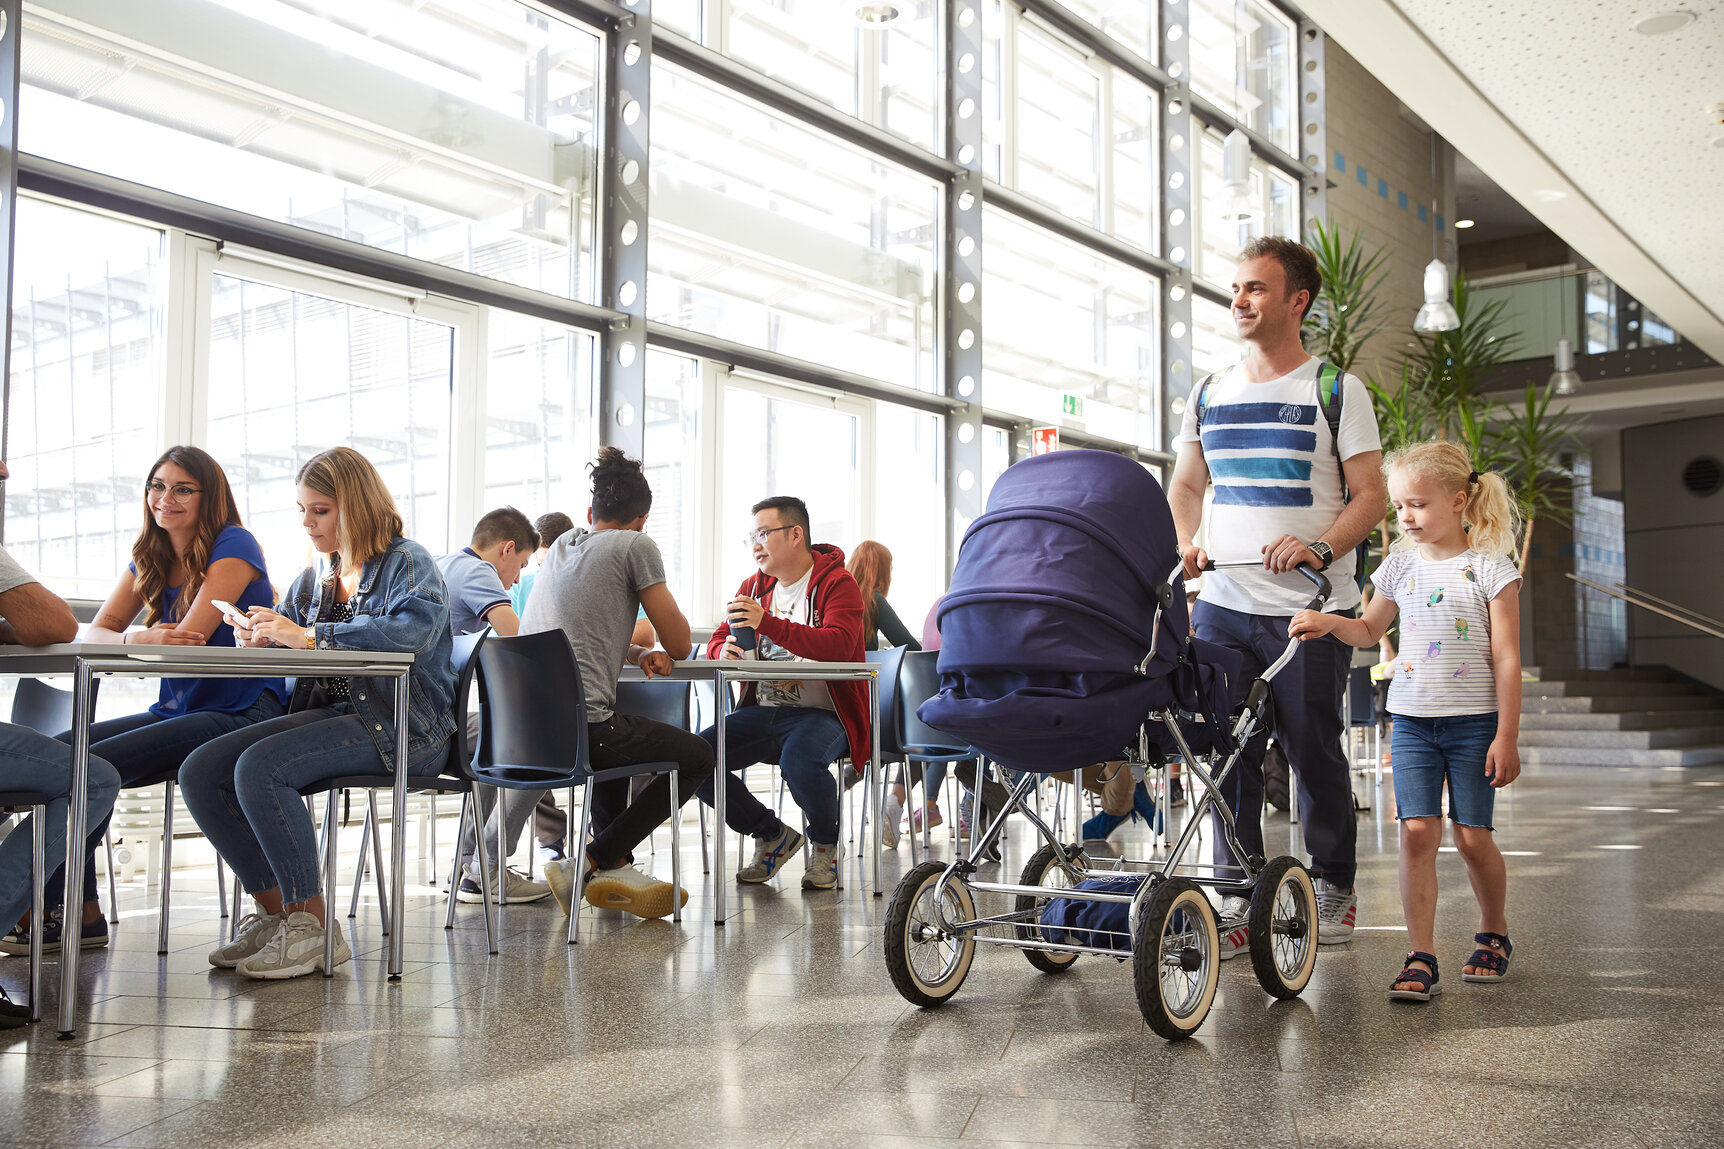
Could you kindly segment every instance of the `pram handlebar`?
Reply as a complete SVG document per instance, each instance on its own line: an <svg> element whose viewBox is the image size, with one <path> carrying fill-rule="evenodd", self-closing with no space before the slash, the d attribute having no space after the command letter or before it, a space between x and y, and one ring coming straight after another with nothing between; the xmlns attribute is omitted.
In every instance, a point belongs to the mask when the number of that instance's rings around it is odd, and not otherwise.
<svg viewBox="0 0 1724 1149"><path fill-rule="evenodd" d="M1317 591L1312 601L1305 609L1320 610L1332 594L1332 586L1327 578L1318 570L1307 563L1300 563L1295 569L1313 583ZM1261 568L1264 564L1259 560L1238 560L1218 563L1211 559L1202 567L1204 571L1229 568Z"/></svg>

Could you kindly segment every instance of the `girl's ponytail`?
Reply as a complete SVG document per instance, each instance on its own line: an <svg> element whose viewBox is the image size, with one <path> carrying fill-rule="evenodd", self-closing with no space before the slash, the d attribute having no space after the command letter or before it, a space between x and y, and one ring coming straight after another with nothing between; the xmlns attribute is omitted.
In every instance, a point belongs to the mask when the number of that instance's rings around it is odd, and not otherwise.
<svg viewBox="0 0 1724 1149"><path fill-rule="evenodd" d="M1477 473L1477 481L1469 485L1467 502L1463 510L1463 519L1469 526L1468 538L1470 547L1482 554L1494 556L1511 556L1515 553L1521 518L1519 509L1507 480L1497 471Z"/></svg>

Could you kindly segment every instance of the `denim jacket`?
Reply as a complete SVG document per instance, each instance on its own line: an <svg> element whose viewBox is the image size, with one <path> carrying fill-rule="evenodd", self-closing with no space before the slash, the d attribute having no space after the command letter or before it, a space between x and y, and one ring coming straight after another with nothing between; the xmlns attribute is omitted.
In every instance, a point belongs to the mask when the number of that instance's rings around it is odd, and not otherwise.
<svg viewBox="0 0 1724 1149"><path fill-rule="evenodd" d="M444 582L430 554L418 543L396 536L384 553L363 563L358 589L352 597L353 618L342 622L325 621L334 601L331 579L320 579L314 567L302 571L283 595L279 612L301 626L313 625L317 650L412 651L416 656L407 678L409 693L408 735L410 764L424 761L425 753L446 742L454 731L453 700L455 689L449 612ZM356 715L366 724L386 769L394 769L394 678L355 677L351 679L351 698ZM298 711L308 706L316 683L312 676L299 677L289 711Z"/></svg>

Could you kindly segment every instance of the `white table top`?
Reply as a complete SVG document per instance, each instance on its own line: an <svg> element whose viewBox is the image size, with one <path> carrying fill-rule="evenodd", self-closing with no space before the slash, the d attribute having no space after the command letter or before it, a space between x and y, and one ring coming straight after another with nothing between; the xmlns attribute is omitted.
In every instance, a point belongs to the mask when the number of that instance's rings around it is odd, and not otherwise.
<svg viewBox="0 0 1724 1149"><path fill-rule="evenodd" d="M846 678L879 673L880 664L865 662L771 661L692 659L673 662L673 669L669 675L654 675L652 679L685 682L714 680L718 673L731 680L761 680L778 681L798 679L817 680L839 677ZM621 681L646 681L646 675L636 666L623 667Z"/></svg>
<svg viewBox="0 0 1724 1149"><path fill-rule="evenodd" d="M0 674L69 674L81 658L100 673L134 674L143 676L176 675L207 677L247 677L317 673L400 673L414 662L413 653L346 650L294 650L286 648L251 648L78 642L37 646L0 645Z"/></svg>

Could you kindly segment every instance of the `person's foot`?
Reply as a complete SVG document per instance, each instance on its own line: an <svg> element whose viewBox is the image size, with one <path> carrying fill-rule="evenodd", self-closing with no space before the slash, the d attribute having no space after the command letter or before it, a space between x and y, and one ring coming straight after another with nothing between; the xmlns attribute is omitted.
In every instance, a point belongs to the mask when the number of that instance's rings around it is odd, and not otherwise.
<svg viewBox="0 0 1724 1149"><path fill-rule="evenodd" d="M1245 897L1237 895L1228 895L1223 898L1222 909L1218 922L1221 960L1228 960L1247 949L1249 941L1249 928L1247 922L1250 904Z"/></svg>
<svg viewBox="0 0 1724 1149"><path fill-rule="evenodd" d="M837 869L839 858L839 847L837 843L826 844L810 841L805 872L801 885L804 890L822 890L835 888L838 880Z"/></svg>
<svg viewBox="0 0 1724 1149"><path fill-rule="evenodd" d="M103 916L81 923L80 949L106 947L109 943L108 923ZM45 915L42 937L42 953L47 954L60 953L62 945L62 918L58 910L50 910ZM11 932L0 938L0 953L15 955L29 955L31 928L29 924L19 923Z"/></svg>
<svg viewBox="0 0 1724 1149"><path fill-rule="evenodd" d="M4 988L0 986L0 1029L20 1028L28 1024L31 1010L28 1006L12 1001Z"/></svg>
<svg viewBox="0 0 1724 1149"><path fill-rule="evenodd" d="M1352 887L1342 887L1329 883L1326 879L1318 878L1315 883L1318 914L1318 944L1337 944L1350 941L1354 933L1357 913L1357 897Z"/></svg>
<svg viewBox="0 0 1724 1149"><path fill-rule="evenodd" d="M1144 786L1140 784L1133 789L1133 817L1144 821L1153 833L1160 830L1162 821L1161 814Z"/></svg>
<svg viewBox="0 0 1724 1149"><path fill-rule="evenodd" d="M584 899L595 908L621 910L643 918L663 918L688 901L688 893L668 882L655 879L637 870L633 865L626 864L612 869L597 869L588 877L584 891Z"/></svg>
<svg viewBox="0 0 1724 1149"><path fill-rule="evenodd" d="M1390 999L1420 1002L1427 1002L1442 992L1435 955L1419 951L1409 953L1400 974L1392 984L1389 993Z"/></svg>
<svg viewBox="0 0 1724 1149"><path fill-rule="evenodd" d="M546 882L533 881L524 874L512 868L505 868L502 897L498 897L495 886L493 886L493 898L501 904L521 904L539 901L552 894L551 886ZM467 904L483 903L483 893L479 884L479 869L476 861L467 866L457 892L457 901Z"/></svg>
<svg viewBox="0 0 1724 1149"><path fill-rule="evenodd" d="M845 792L852 789L865 777L865 770L861 767L841 763L840 768L843 772L843 785Z"/></svg>
<svg viewBox="0 0 1724 1149"><path fill-rule="evenodd" d="M1128 815L1117 815L1101 811L1094 815L1083 824L1082 830L1083 838L1087 841L1105 841L1111 833L1127 820Z"/></svg>
<svg viewBox="0 0 1724 1149"><path fill-rule="evenodd" d="M900 825L903 815L903 798L896 794L889 794L883 804L881 823L881 838L884 848L896 849L900 839Z"/></svg>
<svg viewBox="0 0 1724 1149"><path fill-rule="evenodd" d="M755 852L749 865L738 870L737 881L752 884L760 884L769 881L782 866L785 860L794 855L803 843L803 835L787 825L782 825L780 833L770 838L756 838Z"/></svg>
<svg viewBox="0 0 1724 1149"><path fill-rule="evenodd" d="M959 832L961 836L967 836L971 830L973 806L971 792L966 789L961 796L959 806Z"/></svg>
<svg viewBox="0 0 1724 1149"><path fill-rule="evenodd" d="M1176 775L1169 778L1167 790L1168 794L1168 805L1170 809L1182 806L1186 803L1186 797L1181 778Z"/></svg>
<svg viewBox="0 0 1724 1149"><path fill-rule="evenodd" d="M241 974L254 979L276 980L295 978L322 971L324 967L325 929L312 914L300 911L290 914L262 949L236 967ZM334 968L352 960L352 951L343 938L339 923L332 923L329 928L335 930Z"/></svg>
<svg viewBox="0 0 1724 1149"><path fill-rule="evenodd" d="M565 914L571 913L575 876L572 862L566 858L545 863L543 871L550 892Z"/></svg>
<svg viewBox="0 0 1724 1149"><path fill-rule="evenodd" d="M943 815L937 803L933 803L929 807L916 806L912 814L912 830L919 833L923 828L924 816L926 812L927 828L931 829L943 825Z"/></svg>
<svg viewBox="0 0 1724 1149"><path fill-rule="evenodd" d="M262 950L284 921L284 915L261 915L254 912L247 915L237 924L233 940L212 950L207 957L211 965L218 968L233 969Z"/></svg>

